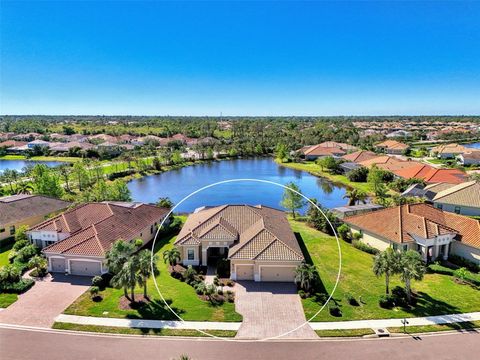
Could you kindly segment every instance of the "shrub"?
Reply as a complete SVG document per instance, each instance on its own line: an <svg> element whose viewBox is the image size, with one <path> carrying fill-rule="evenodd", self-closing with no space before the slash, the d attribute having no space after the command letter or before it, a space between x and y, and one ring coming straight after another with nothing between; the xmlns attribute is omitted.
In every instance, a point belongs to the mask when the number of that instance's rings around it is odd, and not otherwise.
<svg viewBox="0 0 480 360"><path fill-rule="evenodd" d="M464 267L471 271L476 273L480 272L480 265L474 263L468 260L456 255L450 254L448 260L450 262L461 267Z"/></svg>
<svg viewBox="0 0 480 360"><path fill-rule="evenodd" d="M329 311L332 316L337 317L341 317L342 315L340 308L337 305L333 305L329 307Z"/></svg>
<svg viewBox="0 0 480 360"><path fill-rule="evenodd" d="M347 173L347 178L352 182L366 182L367 180L369 171L368 168L362 166L358 168L351 171Z"/></svg>
<svg viewBox="0 0 480 360"><path fill-rule="evenodd" d="M217 276L222 278L226 278L230 277L230 261L226 259L221 259L217 262L216 266L217 266L216 272Z"/></svg>
<svg viewBox="0 0 480 360"><path fill-rule="evenodd" d="M345 293L345 296L349 304L353 306L359 306L359 303L358 302L352 294L347 293L346 295Z"/></svg>
<svg viewBox="0 0 480 360"><path fill-rule="evenodd" d="M16 242L15 243L12 248L13 250L17 251L29 245L30 244L28 240L20 240Z"/></svg>
<svg viewBox="0 0 480 360"><path fill-rule="evenodd" d="M17 252L14 250L12 250L8 255L8 261L9 263L13 263L17 255Z"/></svg>
<svg viewBox="0 0 480 360"><path fill-rule="evenodd" d="M186 283L192 285L193 287L192 283L195 282L195 279L197 275L197 271L190 265L189 265L183 274L183 277Z"/></svg>
<svg viewBox="0 0 480 360"><path fill-rule="evenodd" d="M354 247L358 249L367 253L375 255L379 253L379 250L368 245L358 240L353 240L352 243Z"/></svg>
<svg viewBox="0 0 480 360"><path fill-rule="evenodd" d="M458 279L463 280L463 281L467 280L468 276L468 272L466 268L464 267L462 267L454 271L453 275Z"/></svg>
<svg viewBox="0 0 480 360"><path fill-rule="evenodd" d="M94 286L90 287L89 291L92 298L97 297L100 291L100 290L98 286Z"/></svg>
<svg viewBox="0 0 480 360"><path fill-rule="evenodd" d="M222 289L218 289L217 292L218 295L223 295L224 293Z"/></svg>
<svg viewBox="0 0 480 360"><path fill-rule="evenodd" d="M4 283L0 285L0 290L6 293L10 293L21 294L25 292L31 288L34 284L34 280L30 279L20 279L19 281L12 283Z"/></svg>
<svg viewBox="0 0 480 360"><path fill-rule="evenodd" d="M28 240L27 234L26 233L28 229L28 226L26 225L22 225L16 229L14 237L15 237L15 242L21 241Z"/></svg>
<svg viewBox="0 0 480 360"><path fill-rule="evenodd" d="M38 254L38 248L34 245L29 245L24 247L17 252L16 260L20 262L24 263L28 262L29 259Z"/></svg>
<svg viewBox="0 0 480 360"><path fill-rule="evenodd" d="M306 299L307 297L307 295L305 291L304 290L300 290L299 289L298 294L302 299Z"/></svg>
<svg viewBox="0 0 480 360"><path fill-rule="evenodd" d="M7 265L1 268L0 269L0 286L2 286L6 284L11 284L20 281L21 277L21 270L17 267L14 265Z"/></svg>
<svg viewBox="0 0 480 360"><path fill-rule="evenodd" d="M399 286L397 286L392 289L392 296L396 305L399 306L407 306L408 304L408 299L406 291L403 287Z"/></svg>
<svg viewBox="0 0 480 360"><path fill-rule="evenodd" d="M92 278L92 286L94 287L103 288L105 286L104 279L100 276L97 275Z"/></svg>
<svg viewBox="0 0 480 360"><path fill-rule="evenodd" d="M394 306L395 300L393 296L391 295L382 295L379 299L379 306L385 309L392 309Z"/></svg>
<svg viewBox="0 0 480 360"><path fill-rule="evenodd" d="M359 240L364 236L360 233L358 232L352 234L352 239L355 240Z"/></svg>
<svg viewBox="0 0 480 360"><path fill-rule="evenodd" d="M351 242L351 234L349 226L346 224L342 224L337 228L337 232L339 235L344 241Z"/></svg>
<svg viewBox="0 0 480 360"><path fill-rule="evenodd" d="M218 276L215 276L213 282L214 285L219 286L220 284Z"/></svg>

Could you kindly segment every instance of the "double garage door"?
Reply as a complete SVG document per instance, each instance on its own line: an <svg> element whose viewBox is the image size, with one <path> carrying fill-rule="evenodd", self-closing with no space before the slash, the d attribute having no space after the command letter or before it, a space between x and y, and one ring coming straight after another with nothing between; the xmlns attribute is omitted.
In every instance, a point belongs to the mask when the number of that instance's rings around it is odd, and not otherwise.
<svg viewBox="0 0 480 360"><path fill-rule="evenodd" d="M70 275L90 276L101 275L101 263L97 262L77 260L70 260ZM66 268L66 264L67 260L62 258L50 258L52 272L65 272Z"/></svg>
<svg viewBox="0 0 480 360"><path fill-rule="evenodd" d="M284 267L280 266L261 266L260 269L261 277L261 281L268 282L293 282L295 277L295 267L293 266ZM254 265L236 265L236 272L237 280L254 280Z"/></svg>

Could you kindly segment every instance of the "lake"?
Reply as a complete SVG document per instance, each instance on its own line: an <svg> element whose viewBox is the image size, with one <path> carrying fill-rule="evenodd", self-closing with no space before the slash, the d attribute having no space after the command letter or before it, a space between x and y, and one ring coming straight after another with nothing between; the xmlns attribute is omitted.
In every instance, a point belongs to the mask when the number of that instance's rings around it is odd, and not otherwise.
<svg viewBox="0 0 480 360"><path fill-rule="evenodd" d="M25 166L30 165L40 164L44 164L50 167L57 166L62 164L62 162L47 161L27 160L4 160L0 159L0 173L7 169L22 171Z"/></svg>
<svg viewBox="0 0 480 360"><path fill-rule="evenodd" d="M324 206L330 208L346 205L347 199L342 198L347 190L334 184L325 179L316 177L308 173L287 168L277 165L271 158L255 158L251 159L228 160L200 164L145 177L131 181L128 185L134 201L155 203L160 197L169 197L175 204L194 191L204 186L224 180L239 178L251 178L267 180L282 184L293 182L299 186L303 194L310 198L315 198ZM178 212L191 212L195 209L202 206L214 206L228 203L233 204L246 204L255 205L260 204L280 208L280 203L284 189L275 185L252 182L238 182L218 185L196 194L187 200L174 210Z"/></svg>
<svg viewBox="0 0 480 360"><path fill-rule="evenodd" d="M464 145L464 146L469 148L480 149L480 142L475 143L465 144Z"/></svg>

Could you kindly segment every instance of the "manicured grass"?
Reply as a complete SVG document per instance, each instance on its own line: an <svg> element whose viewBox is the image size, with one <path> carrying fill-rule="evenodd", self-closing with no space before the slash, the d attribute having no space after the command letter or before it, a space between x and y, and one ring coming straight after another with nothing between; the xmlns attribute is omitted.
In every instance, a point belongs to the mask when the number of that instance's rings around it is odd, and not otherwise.
<svg viewBox="0 0 480 360"><path fill-rule="evenodd" d="M215 306L205 301L200 300L191 286L170 276L167 267L162 258L163 251L172 247L176 236L168 236L156 243L156 248L158 259L157 264L160 271L157 281L160 291L173 310L185 320L206 321L242 321L242 316L235 312L234 304L226 302L221 305ZM65 311L66 314L102 317L135 318L178 320L165 305L158 293L151 278L148 283L148 293L152 298L150 304L139 309L133 310L123 310L118 307L119 299L123 294L123 289L108 288L100 293L103 299L100 303L92 301L88 290ZM142 294L142 288L137 288L136 293Z"/></svg>
<svg viewBox="0 0 480 360"><path fill-rule="evenodd" d="M448 324L434 325L418 326L414 326L406 327L406 333L409 334L419 333L426 332L445 331L458 330L471 330L480 328L480 321L474 321L470 322L466 322ZM394 328L388 328L388 331L392 333L404 333L404 327L396 327Z"/></svg>
<svg viewBox="0 0 480 360"><path fill-rule="evenodd" d="M283 163L276 161L279 165L298 170L306 171L316 176L326 178L335 183L343 185L347 187L353 188L361 190L370 195L374 194L373 188L371 184L366 182L364 183L351 182L345 175L338 175L332 174L327 171L322 171L321 167L313 162L293 163Z"/></svg>
<svg viewBox="0 0 480 360"><path fill-rule="evenodd" d="M372 272L373 256L357 249L340 239L342 255L342 270L339 284L332 301L329 305L338 304L342 313L341 318L330 315L328 306L312 321L334 321L412 317L480 311L479 291L472 286L456 284L452 276L437 274L426 274L423 281L413 282L412 289L418 296L418 304L412 309L397 308L390 310L381 308L378 304L379 297L385 293L384 278L376 278ZM337 244L335 238L324 234L309 227L304 223L291 221L292 229L300 234L313 261L317 266L323 285L329 293L332 290L337 276L339 258ZM307 319L311 318L323 305L320 301L313 297L302 300ZM345 294L352 294L360 304L360 306L353 306L347 303ZM390 283L391 289L397 285L403 286L398 277L394 277Z"/></svg>
<svg viewBox="0 0 480 360"><path fill-rule="evenodd" d="M8 257L12 247L13 247L15 241L11 240L8 241L4 241L0 242L0 267L4 266L9 264Z"/></svg>
<svg viewBox="0 0 480 360"><path fill-rule="evenodd" d="M2 157L0 157L0 160L22 160L43 161L49 161L68 162L74 162L82 160L81 158L75 157L50 156L35 156L27 159L24 155L6 155Z"/></svg>
<svg viewBox="0 0 480 360"><path fill-rule="evenodd" d="M83 325L67 323L55 322L52 327L53 329L67 330L91 332L112 333L120 334L141 335L171 336L205 337L209 336L197 330L179 329L148 329L112 327L88 325ZM221 337L234 337L237 332L230 330L208 330L207 333L214 336Z"/></svg>
<svg viewBox="0 0 480 360"><path fill-rule="evenodd" d="M13 303L18 299L18 295L16 294L4 293L0 293L0 308L5 308L7 307Z"/></svg>
<svg viewBox="0 0 480 360"><path fill-rule="evenodd" d="M318 336L323 337L362 337L362 336L375 334L375 332L371 329L352 329L348 330L317 330L315 331Z"/></svg>

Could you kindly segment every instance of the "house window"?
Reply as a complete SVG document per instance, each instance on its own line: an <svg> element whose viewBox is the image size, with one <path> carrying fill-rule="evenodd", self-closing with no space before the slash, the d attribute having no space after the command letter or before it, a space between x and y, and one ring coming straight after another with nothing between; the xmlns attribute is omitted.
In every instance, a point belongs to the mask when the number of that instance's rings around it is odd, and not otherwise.
<svg viewBox="0 0 480 360"><path fill-rule="evenodd" d="M443 206L442 204L438 204L436 205L437 209L441 209L440 210L444 207Z"/></svg>
<svg viewBox="0 0 480 360"><path fill-rule="evenodd" d="M403 245L403 251L407 251L408 249L408 245Z"/></svg>
<svg viewBox="0 0 480 360"><path fill-rule="evenodd" d="M0 228L0 233L1 233L5 232L5 228Z"/></svg>
<svg viewBox="0 0 480 360"><path fill-rule="evenodd" d="M454 211L456 214L460 214L460 210L461 210L459 206L456 206L454 210Z"/></svg>
<svg viewBox="0 0 480 360"><path fill-rule="evenodd" d="M194 249L188 249L187 252L187 259L190 260L194 260Z"/></svg>
<svg viewBox="0 0 480 360"><path fill-rule="evenodd" d="M11 226L10 227L10 235L14 235L15 233L15 226L13 225Z"/></svg>
<svg viewBox="0 0 480 360"><path fill-rule="evenodd" d="M151 234L153 234L154 228L154 227L152 224L150 230Z"/></svg>

